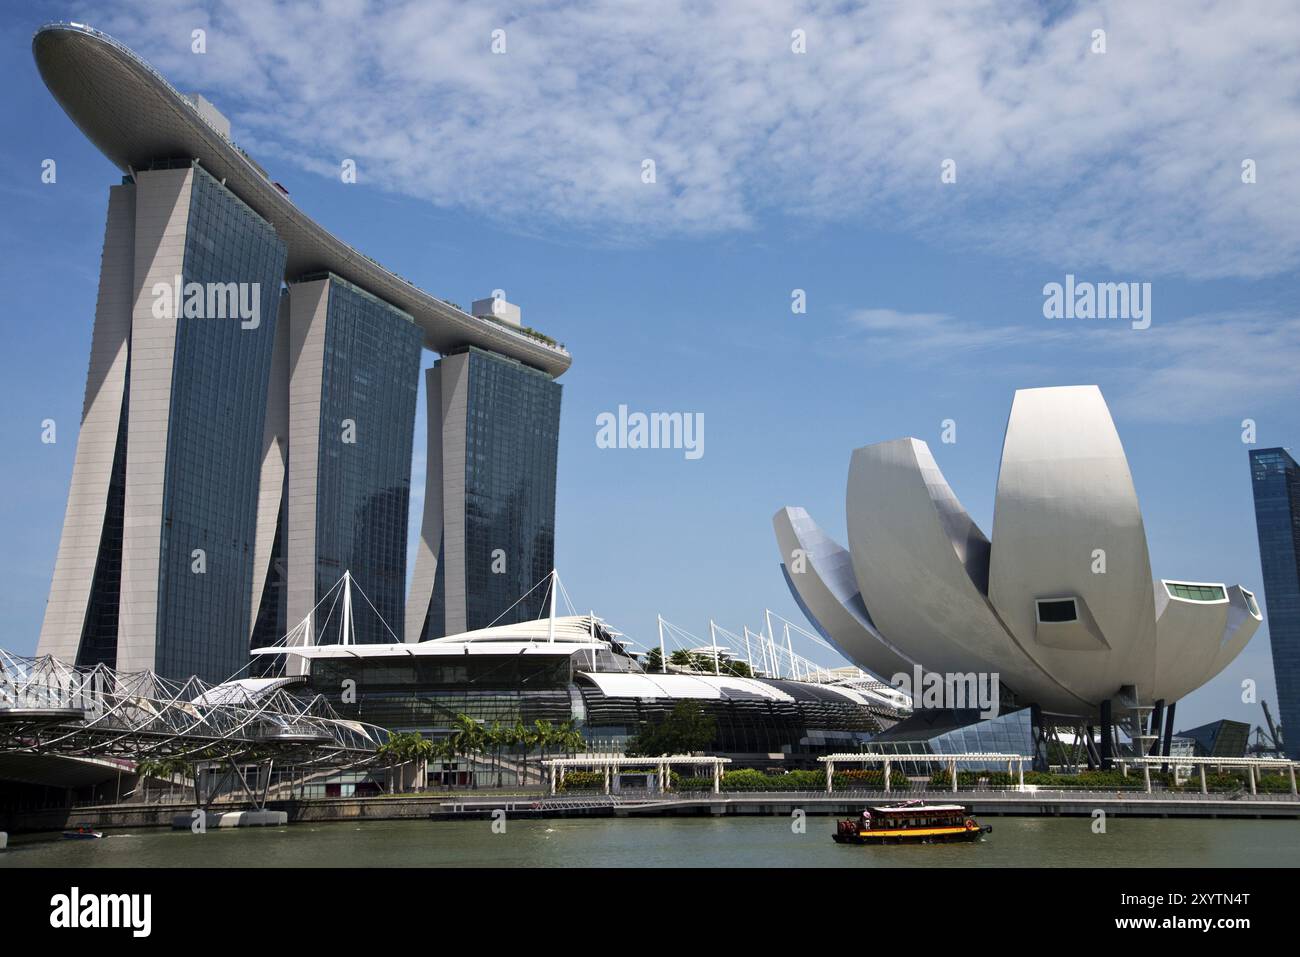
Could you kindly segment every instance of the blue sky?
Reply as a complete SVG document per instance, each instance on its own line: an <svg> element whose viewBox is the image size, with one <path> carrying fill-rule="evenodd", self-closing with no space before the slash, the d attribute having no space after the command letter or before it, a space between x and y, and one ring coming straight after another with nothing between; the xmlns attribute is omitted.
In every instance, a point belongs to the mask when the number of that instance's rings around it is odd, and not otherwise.
<svg viewBox="0 0 1300 957"><path fill-rule="evenodd" d="M710 615L729 628L760 627L764 606L800 621L782 581L769 518L782 505L802 505L843 542L844 486L852 448L909 434L926 440L966 508L989 534L1002 434L1015 388L1097 382L1109 401L1132 465L1158 577L1261 584L1242 419L1256 420L1260 446L1297 444L1300 331L1296 302L1300 204L1300 20L1287 5L1206 3L1163 17L1154 5L906 4L847 11L839 5L656 5L655 15L604 6L327 3L312 16L269 5L152 2L9 7L3 15L0 264L8 297L0 362L5 457L0 466L0 589L14 652L34 650L63 514L84 387L107 189L120 175L74 128L41 84L29 54L30 33L45 19L73 19L103 28L146 56L180 88L204 93L232 118L234 136L325 226L426 290L464 304L502 287L530 324L567 343L575 363L564 379L556 560L573 599L650 643L657 613L702 635ZM1153 326L1044 319L1042 287L1070 273L1084 280L1151 282ZM617 408L704 413L705 456L689 462L680 451L597 449L595 417ZM1240 703L1240 681L1251 677L1274 699L1265 628L1226 673L1179 705L1182 728L1224 715L1259 723L1259 706ZM358 161L359 183L345 186L336 172L343 157ZM58 160L58 184L40 183L44 158ZM957 443L939 443L942 420L957 420ZM791 314L791 290L807 291L807 314ZM58 422L58 443L40 443L43 419ZM207 53L191 53L191 30L207 30ZM505 29L507 53L490 53L492 30ZM957 182L941 184L940 163L955 159ZM807 54L790 51L793 29L806 31ZM1255 160L1257 183L1241 183L1242 160ZM1106 53L1089 52L1096 28L1106 30ZM656 183L640 181L645 158L656 160ZM416 426L418 488L424 428Z"/></svg>

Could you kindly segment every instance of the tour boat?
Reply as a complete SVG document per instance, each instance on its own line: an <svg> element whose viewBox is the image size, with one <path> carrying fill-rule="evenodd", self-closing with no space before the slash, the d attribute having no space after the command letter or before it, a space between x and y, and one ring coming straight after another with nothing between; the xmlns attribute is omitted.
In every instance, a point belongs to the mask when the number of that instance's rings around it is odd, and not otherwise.
<svg viewBox="0 0 1300 957"><path fill-rule="evenodd" d="M865 809L858 818L839 821L833 838L836 843L853 844L935 843L978 840L981 835L992 830L991 826L982 826L975 821L967 807L956 804L928 804L918 801Z"/></svg>

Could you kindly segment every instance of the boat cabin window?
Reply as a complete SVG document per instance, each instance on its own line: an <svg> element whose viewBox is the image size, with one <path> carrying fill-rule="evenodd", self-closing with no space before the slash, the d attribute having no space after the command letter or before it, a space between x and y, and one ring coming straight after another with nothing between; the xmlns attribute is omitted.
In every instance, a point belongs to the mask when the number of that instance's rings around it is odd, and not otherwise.
<svg viewBox="0 0 1300 957"><path fill-rule="evenodd" d="M866 826L875 828L896 829L947 827L959 825L963 822L965 814L964 810L930 809L919 811L912 810L904 811L882 809L869 816L864 814L863 821Z"/></svg>

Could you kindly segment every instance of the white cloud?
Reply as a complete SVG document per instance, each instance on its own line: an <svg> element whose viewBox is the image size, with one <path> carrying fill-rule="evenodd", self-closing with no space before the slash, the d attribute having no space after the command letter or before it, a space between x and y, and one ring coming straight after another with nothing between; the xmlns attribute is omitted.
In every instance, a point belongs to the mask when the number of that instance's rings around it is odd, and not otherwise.
<svg viewBox="0 0 1300 957"><path fill-rule="evenodd" d="M1037 324L1007 325L982 324L961 319L945 313L914 313L885 308L869 308L852 311L848 317L849 333L835 341L837 351L847 342L858 340L867 348L862 352L879 361L893 361L904 357L926 364L964 357L970 353L1067 337L1069 332L1058 325Z"/></svg>
<svg viewBox="0 0 1300 957"><path fill-rule="evenodd" d="M1126 384L1116 408L1128 417L1153 421L1187 421L1210 416L1254 417L1282 404L1293 405L1296 394L1296 371L1300 366L1300 317L1268 313L1233 312L1198 315L1165 324L1154 323L1149 330L1109 337L1107 360L1111 373Z"/></svg>
<svg viewBox="0 0 1300 957"><path fill-rule="evenodd" d="M946 375L1001 376L1019 380L1089 381L1103 384L1113 407L1126 418L1156 422L1179 422L1217 416L1254 417L1295 400L1296 369L1300 368L1300 316L1264 311L1231 311L1156 319L1148 330L1134 330L1127 322L1034 319L1020 324L995 324L939 313L912 313L886 308L866 308L848 313L843 332L822 345L826 354L885 366L904 359L914 366L943 367Z"/></svg>
<svg viewBox="0 0 1300 957"><path fill-rule="evenodd" d="M343 156L357 159L362 182L535 230L569 228L621 241L746 229L767 211L906 229L943 243L1039 257L1074 270L1094 265L1158 275L1262 276L1292 269L1300 262L1300 100L1299 7L1287 2L1094 3L1051 17L1035 2L874 3L855 10L836 3L694 2L481 5L405 0L389 4L336 0L297 10L283 4L221 4L212 13L184 0L151 0L94 20L153 60L181 87L198 87L234 115L237 137L263 154L316 171L335 170ZM189 53L190 29L208 28L208 54ZM494 29L505 28L509 52L493 56L488 46ZM957 184L939 185L940 162L957 160ZM808 54L790 52L790 32L807 30ZM1106 29L1108 53L1089 53L1091 32ZM1239 182L1244 158L1257 161L1259 183ZM644 158L657 161L658 184L640 182Z"/></svg>

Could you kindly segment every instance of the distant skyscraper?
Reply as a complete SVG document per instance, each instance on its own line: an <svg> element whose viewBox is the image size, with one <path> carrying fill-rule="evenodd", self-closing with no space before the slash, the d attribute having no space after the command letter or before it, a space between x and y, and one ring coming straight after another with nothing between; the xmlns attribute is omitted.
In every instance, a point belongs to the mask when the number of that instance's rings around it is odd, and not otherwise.
<svg viewBox="0 0 1300 957"><path fill-rule="evenodd" d="M1264 583L1264 594L1278 697L1278 708L1287 755L1293 759L1300 759L1300 466L1284 448L1251 450L1250 455L1258 536Z"/></svg>

